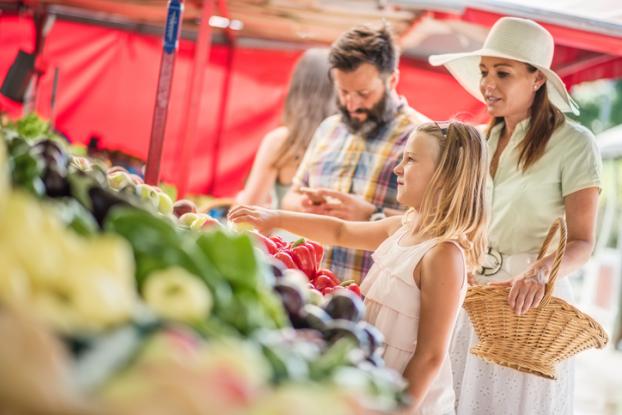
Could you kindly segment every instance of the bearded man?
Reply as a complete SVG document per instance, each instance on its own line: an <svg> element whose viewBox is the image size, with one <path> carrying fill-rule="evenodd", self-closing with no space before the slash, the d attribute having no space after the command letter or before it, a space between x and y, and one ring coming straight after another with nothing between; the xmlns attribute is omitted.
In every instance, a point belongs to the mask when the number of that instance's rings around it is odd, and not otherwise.
<svg viewBox="0 0 622 415"><path fill-rule="evenodd" d="M340 36L332 46L329 57L331 77L336 88L339 113L326 119L318 128L293 181L293 186L282 201L283 209L333 216L345 220L365 221L381 219L385 214L385 209L399 209L396 199L397 179L392 170L400 161L408 135L416 126L429 120L409 106L404 98L399 96L396 90L399 78L398 62L399 53L388 26L377 28L362 26L356 27ZM371 253L334 247L326 250L323 265L336 273L339 279L361 281L372 264Z"/></svg>

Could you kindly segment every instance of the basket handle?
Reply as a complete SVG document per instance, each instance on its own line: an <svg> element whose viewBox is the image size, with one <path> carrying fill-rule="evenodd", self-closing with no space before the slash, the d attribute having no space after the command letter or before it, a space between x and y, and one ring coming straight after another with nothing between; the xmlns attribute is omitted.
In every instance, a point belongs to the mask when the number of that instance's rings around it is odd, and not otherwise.
<svg viewBox="0 0 622 415"><path fill-rule="evenodd" d="M538 260L545 256L552 240L556 233L559 232L559 243L555 253L554 261L548 279L545 289L545 293L543 299L540 304L540 306L546 306L550 301L561 264L561 262L565 253L567 241L567 228L566 223L563 217L559 217L552 224L539 252Z"/></svg>

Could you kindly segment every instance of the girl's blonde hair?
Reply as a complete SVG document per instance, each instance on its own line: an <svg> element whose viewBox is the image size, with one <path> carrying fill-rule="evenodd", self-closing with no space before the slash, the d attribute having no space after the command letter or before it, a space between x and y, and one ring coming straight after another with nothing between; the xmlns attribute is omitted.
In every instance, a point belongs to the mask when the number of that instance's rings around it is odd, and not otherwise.
<svg viewBox="0 0 622 415"><path fill-rule="evenodd" d="M488 217L488 207L486 201L486 187L488 160L486 142L475 128L457 121L452 121L444 129L436 123L425 123L418 127L413 134L424 133L436 138L440 148L438 164L430 182L427 187L419 211L420 219L417 234L426 239L456 240L464 250L469 270L474 270L480 263L487 245L486 232Z"/></svg>

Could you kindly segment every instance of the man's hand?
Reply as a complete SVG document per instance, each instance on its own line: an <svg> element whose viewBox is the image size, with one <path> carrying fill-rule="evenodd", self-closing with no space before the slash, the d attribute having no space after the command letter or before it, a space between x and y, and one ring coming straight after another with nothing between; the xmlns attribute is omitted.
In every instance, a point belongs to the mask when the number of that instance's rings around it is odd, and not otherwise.
<svg viewBox="0 0 622 415"><path fill-rule="evenodd" d="M300 200L302 211L306 213L325 215L327 214L326 211L327 201L324 196L319 194L319 190L307 187L300 187L297 191L302 197Z"/></svg>
<svg viewBox="0 0 622 415"><path fill-rule="evenodd" d="M375 205L366 201L360 196L323 188L320 188L315 190L317 195L329 200L325 203L308 206L309 212L327 215L350 221L367 221L375 210ZM330 201L331 197L334 201Z"/></svg>

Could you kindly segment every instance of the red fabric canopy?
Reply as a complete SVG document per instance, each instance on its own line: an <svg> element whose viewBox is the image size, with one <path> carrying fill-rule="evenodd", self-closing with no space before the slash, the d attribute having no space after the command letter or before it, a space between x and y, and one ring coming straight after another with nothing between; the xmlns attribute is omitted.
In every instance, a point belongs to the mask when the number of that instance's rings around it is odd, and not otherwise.
<svg viewBox="0 0 622 415"><path fill-rule="evenodd" d="M56 128L67 135L72 142L86 143L92 134L101 136L103 147L120 150L145 159L147 154L161 51L160 37L58 20L49 34L42 55L50 68L59 67L60 75L56 107ZM213 45L205 75L197 142L191 162L188 190L194 193L209 193L218 197L234 195L242 186L260 141L264 134L278 125L291 69L300 51L241 48L230 49L222 45ZM459 113L463 119L483 120L482 105L465 92L447 73L430 68L425 64L402 60L399 90L414 108L434 119L447 119ZM176 65L162 164L162 181L176 183L179 178L181 114L189 83L194 44L190 41L182 41ZM0 21L0 80L4 77L18 50L32 51L34 46L34 32L31 18L4 15ZM215 146L219 107L228 53L233 53L232 75L221 143ZM48 117L53 71L49 70L41 80L36 111ZM14 116L22 115L20 106L0 96L0 108ZM211 166L216 165L214 178Z"/></svg>

